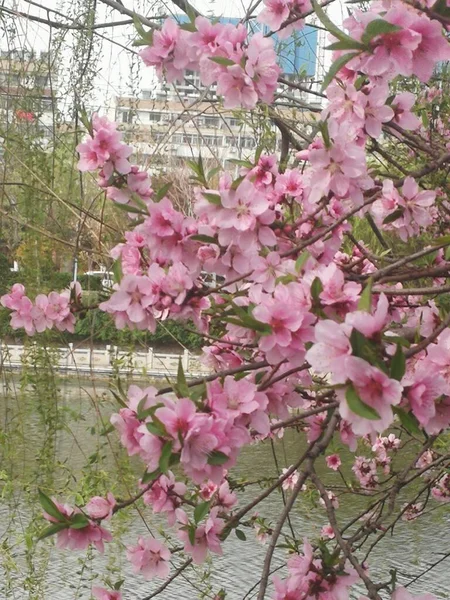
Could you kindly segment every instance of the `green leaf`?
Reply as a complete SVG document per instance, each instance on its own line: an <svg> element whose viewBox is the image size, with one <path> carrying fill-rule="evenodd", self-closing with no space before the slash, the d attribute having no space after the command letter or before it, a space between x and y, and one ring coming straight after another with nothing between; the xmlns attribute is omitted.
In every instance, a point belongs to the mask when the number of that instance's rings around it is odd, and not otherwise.
<svg viewBox="0 0 450 600"><path fill-rule="evenodd" d="M209 236L201 234L195 234L197 235L192 235L190 238L191 240L200 242L208 244L212 244L219 245L217 239L211 236Z"/></svg>
<svg viewBox="0 0 450 600"><path fill-rule="evenodd" d="M59 522L67 523L68 521L66 516L62 514L60 510L59 510L54 502L43 492L39 488L38 495L39 501L44 511L49 515L54 518Z"/></svg>
<svg viewBox="0 0 450 600"><path fill-rule="evenodd" d="M168 434L164 426L161 421L160 421L155 417L153 415L153 421L148 423L146 423L146 427L150 433L158 437L162 437Z"/></svg>
<svg viewBox="0 0 450 600"><path fill-rule="evenodd" d="M116 202L115 201L114 205L116 208L124 212L143 215L148 217L148 211L144 211L141 209L136 207L129 204L124 204Z"/></svg>
<svg viewBox="0 0 450 600"><path fill-rule="evenodd" d="M188 534L189 540L192 546L195 546L196 536L195 537L196 531L196 529L194 525L190 525L188 528Z"/></svg>
<svg viewBox="0 0 450 600"><path fill-rule="evenodd" d="M112 269L114 277L114 282L119 284L123 276L121 261L121 259L116 259L118 260L115 260L112 266Z"/></svg>
<svg viewBox="0 0 450 600"><path fill-rule="evenodd" d="M231 67L235 65L236 63L232 60L223 56L210 56L207 58L213 62L217 63L218 65L222 65L222 67Z"/></svg>
<svg viewBox="0 0 450 600"><path fill-rule="evenodd" d="M176 391L180 397L189 397L189 387L187 383L184 371L181 356L179 359L177 375L177 380Z"/></svg>
<svg viewBox="0 0 450 600"><path fill-rule="evenodd" d="M172 182L170 182L161 187L155 195L155 201L158 202L164 198L172 186Z"/></svg>
<svg viewBox="0 0 450 600"><path fill-rule="evenodd" d="M133 20L135 28L138 33L141 37L147 44L148 45L153 45L153 32L152 30L148 31L145 30L139 18L135 13L133 16Z"/></svg>
<svg viewBox="0 0 450 600"><path fill-rule="evenodd" d="M231 189L235 191L240 185L245 178L245 176L241 176L237 178L237 179L233 181L231 185Z"/></svg>
<svg viewBox="0 0 450 600"><path fill-rule="evenodd" d="M211 453L208 458L208 464L215 466L222 465L226 463L229 459L227 455L220 451L215 450Z"/></svg>
<svg viewBox="0 0 450 600"><path fill-rule="evenodd" d="M322 135L323 140L326 147L326 148L330 148L331 146L331 142L328 127L328 123L325 121L320 121L318 124L318 128Z"/></svg>
<svg viewBox="0 0 450 600"><path fill-rule="evenodd" d="M300 272L310 257L311 256L309 252L308 251L304 251L297 259L295 263L295 268L297 272Z"/></svg>
<svg viewBox="0 0 450 600"><path fill-rule="evenodd" d="M222 205L221 198L222 197L218 194L210 193L206 192L202 192L203 197L211 203L215 205L220 206Z"/></svg>
<svg viewBox="0 0 450 600"><path fill-rule="evenodd" d="M374 38L379 35L387 34L402 30L401 28L386 21L380 18L376 18L368 24L362 37L362 42L367 45Z"/></svg>
<svg viewBox="0 0 450 600"><path fill-rule="evenodd" d="M242 530L236 529L235 531L236 537L242 541L246 541L246 539L247 539L245 534Z"/></svg>
<svg viewBox="0 0 450 600"><path fill-rule="evenodd" d="M42 540L55 534L63 530L68 528L68 524L62 523L55 523L45 528L41 533L38 538L38 541Z"/></svg>
<svg viewBox="0 0 450 600"><path fill-rule="evenodd" d="M317 277L312 281L310 292L311 290L311 296L315 303L320 303L320 294L322 293L323 289L323 285L319 277Z"/></svg>
<svg viewBox="0 0 450 600"><path fill-rule="evenodd" d="M272 328L267 324L260 321L249 315L247 311L243 308L232 302L232 306L237 316L241 320L244 327L251 329L260 333L264 335L270 335L272 332Z"/></svg>
<svg viewBox="0 0 450 600"><path fill-rule="evenodd" d="M114 590L119 591L125 581L125 579L120 579L122 580L118 580L113 586Z"/></svg>
<svg viewBox="0 0 450 600"><path fill-rule="evenodd" d="M222 171L222 167L221 166L217 166L208 171L207 176L207 180L209 181L216 175L221 171Z"/></svg>
<svg viewBox="0 0 450 600"><path fill-rule="evenodd" d="M341 56L334 61L325 77L321 88L322 92L324 91L339 72L347 63L359 54L358 52L351 52Z"/></svg>
<svg viewBox="0 0 450 600"><path fill-rule="evenodd" d="M227 161L230 163L238 166L242 166L247 168L252 169L254 166L252 162L248 160L235 159L231 159Z"/></svg>
<svg viewBox="0 0 450 600"><path fill-rule="evenodd" d="M408 412L401 408L397 407L393 407L394 413L398 416L400 421L402 425L410 434L414 434L419 435L421 434L420 426L418 421L412 412Z"/></svg>
<svg viewBox="0 0 450 600"><path fill-rule="evenodd" d="M345 41L352 44L355 40L351 37L339 29L331 20L320 5L315 1L317 0L312 0L312 4L314 11L321 22L327 30L335 36L338 40Z"/></svg>
<svg viewBox="0 0 450 600"><path fill-rule="evenodd" d="M194 23L183 23L185 24L180 24L179 27L182 30L192 32L192 33L197 32L197 29Z"/></svg>
<svg viewBox="0 0 450 600"><path fill-rule="evenodd" d="M159 468L163 474L167 473L169 468L170 458L172 454L173 441L169 441L164 444L161 452L161 456L159 462Z"/></svg>
<svg viewBox="0 0 450 600"><path fill-rule="evenodd" d="M355 40L349 41L351 40L345 40L343 41L339 41L334 43L324 48L327 50L333 50L331 51L338 50L365 50L365 45Z"/></svg>
<svg viewBox="0 0 450 600"><path fill-rule="evenodd" d="M222 66L233 66L237 63L227 58L223 57L209 57L210 60Z"/></svg>
<svg viewBox="0 0 450 600"><path fill-rule="evenodd" d="M367 312L371 312L372 302L372 293L373 279L370 277L361 295L360 299L358 303L358 310Z"/></svg>
<svg viewBox="0 0 450 600"><path fill-rule="evenodd" d="M196 524L202 521L209 511L211 502L209 501L198 504L195 508L194 511L194 519Z"/></svg>
<svg viewBox="0 0 450 600"><path fill-rule="evenodd" d="M447 4L446 0L437 0L433 6L431 8L432 11L442 16L448 18L446 19L450 18L450 9Z"/></svg>
<svg viewBox="0 0 450 600"><path fill-rule="evenodd" d="M353 386L349 385L346 392L346 400L349 407L351 411L357 415L369 420L379 420L380 416L376 410L364 403L361 399Z"/></svg>
<svg viewBox="0 0 450 600"><path fill-rule="evenodd" d="M400 344L397 344L397 348L391 362L390 373L391 378L400 381L403 377L405 373L406 367L406 360Z"/></svg>
<svg viewBox="0 0 450 600"><path fill-rule="evenodd" d="M70 528L73 529L82 529L89 525L89 521L87 517L83 514L82 513L78 513L72 516L70 520Z"/></svg>
<svg viewBox="0 0 450 600"><path fill-rule="evenodd" d="M147 471L141 479L141 483L144 484L150 483L158 478L159 478L162 473L160 468L159 468L149 474Z"/></svg>
<svg viewBox="0 0 450 600"><path fill-rule="evenodd" d="M198 402L199 400L203 400L206 396L206 385L205 383L201 383L201 384L191 387L189 392L189 396L194 402Z"/></svg>
<svg viewBox="0 0 450 600"><path fill-rule="evenodd" d="M403 216L404 212L404 208L400 207L391 213L383 220L383 224L385 225L391 223L395 221L402 216Z"/></svg>

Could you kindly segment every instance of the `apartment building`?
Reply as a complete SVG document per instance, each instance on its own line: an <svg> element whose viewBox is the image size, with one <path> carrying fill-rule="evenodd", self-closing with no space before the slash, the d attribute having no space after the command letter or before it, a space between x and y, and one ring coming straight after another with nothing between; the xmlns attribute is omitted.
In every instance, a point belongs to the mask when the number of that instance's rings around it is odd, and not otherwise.
<svg viewBox="0 0 450 600"><path fill-rule="evenodd" d="M44 136L49 135L52 131L56 106L56 97L55 93L57 77L47 52L37 53L25 50L17 51L9 51L1 50L0 55L0 122L3 126L14 123L19 126L30 127L32 123L36 130Z"/></svg>

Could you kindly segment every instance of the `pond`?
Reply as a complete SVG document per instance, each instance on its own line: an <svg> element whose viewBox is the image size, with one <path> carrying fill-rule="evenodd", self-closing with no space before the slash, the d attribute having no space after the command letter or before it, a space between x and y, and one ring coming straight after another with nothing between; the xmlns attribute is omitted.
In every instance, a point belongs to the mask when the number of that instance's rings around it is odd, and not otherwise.
<svg viewBox="0 0 450 600"><path fill-rule="evenodd" d="M109 577L113 582L124 578L124 600L143 600L160 586L160 580L147 581L133 574L125 558L124 545L135 543L139 535L148 535L149 530L157 534L164 521L152 517L150 509L140 505L114 520L111 526L115 539L102 556L95 551L86 553L57 550L50 539L36 543L36 537L44 525L36 499L36 489L40 486L62 500L76 491L87 496L93 490L110 488L123 497L134 493L133 480L144 471L139 461L129 462L119 447L115 433L101 435L108 426L109 415L117 409L107 382L83 379L65 380L46 377L36 371L20 376L4 376L0 409L0 600L89 600L91 585L102 585L102 578ZM267 546L258 542L253 528L247 528L245 542L231 534L225 543L223 557L214 556L212 562L194 569L189 569L158 596L163 600L211 598L222 588L227 592L226 598L232 600L255 597L257 590L249 591L258 583ZM390 568L398 568L398 580L402 582L424 571L448 549L450 513L445 506L441 506L425 519L410 523L401 521L397 524L395 539L388 537L375 549L370 562L371 574L388 581ZM289 432L272 447L269 442L248 447L242 454L231 476L252 481L277 476L274 452L280 469L293 463L306 446L304 433ZM312 501L307 491L295 504L290 524L299 537L317 538L320 528L327 522L324 509ZM439 598L450 598L450 560L437 567L409 589L416 592L432 592ZM361 498L341 491L338 517L342 523L355 516L362 505ZM257 508L258 513L274 524L283 507L282 495L276 491ZM343 489L340 476L326 468L322 458L317 465L329 488ZM255 487L249 486L238 493L240 505L247 503L255 495ZM273 568L283 567L285 552L279 549L274 556ZM344 473L351 474L351 456L342 451ZM181 557L174 556L173 569L180 565ZM171 544L178 545L175 536Z"/></svg>

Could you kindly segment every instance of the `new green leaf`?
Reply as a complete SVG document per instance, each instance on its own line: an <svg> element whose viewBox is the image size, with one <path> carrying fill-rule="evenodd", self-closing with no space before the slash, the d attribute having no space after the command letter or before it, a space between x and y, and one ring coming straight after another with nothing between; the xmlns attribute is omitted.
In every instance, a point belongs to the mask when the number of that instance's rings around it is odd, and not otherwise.
<svg viewBox="0 0 450 600"><path fill-rule="evenodd" d="M346 400L349 407L352 412L361 417L370 420L379 420L381 417L375 409L364 403L361 399L353 386L349 385L346 392Z"/></svg>

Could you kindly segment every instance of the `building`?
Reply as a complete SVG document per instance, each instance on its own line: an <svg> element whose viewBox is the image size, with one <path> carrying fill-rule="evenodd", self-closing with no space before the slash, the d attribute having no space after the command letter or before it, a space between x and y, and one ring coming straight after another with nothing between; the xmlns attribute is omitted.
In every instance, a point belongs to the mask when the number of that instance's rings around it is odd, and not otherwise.
<svg viewBox="0 0 450 600"><path fill-rule="evenodd" d="M56 106L55 90L57 81L57 77L47 52L37 53L25 50L19 51L0 51L0 122L3 126L14 123L20 126L27 126L34 125L37 132L44 136L49 136L54 125Z"/></svg>

